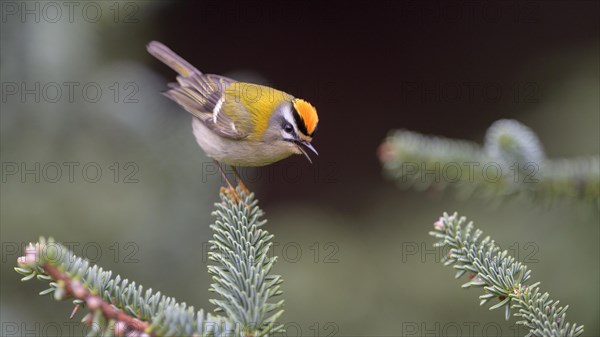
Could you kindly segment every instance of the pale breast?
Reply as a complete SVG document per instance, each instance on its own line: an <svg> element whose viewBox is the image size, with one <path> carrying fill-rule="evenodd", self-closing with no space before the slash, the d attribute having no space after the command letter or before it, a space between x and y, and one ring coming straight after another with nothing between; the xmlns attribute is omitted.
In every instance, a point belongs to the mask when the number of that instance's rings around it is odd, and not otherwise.
<svg viewBox="0 0 600 337"><path fill-rule="evenodd" d="M216 134L212 131L201 121L197 118L193 118L192 125L193 133L198 144L205 152L208 156L222 163L235 166L262 166L270 164L286 158L293 154L299 154L301 153L294 144L281 144L275 145L263 142L250 141L246 140L234 140L222 137Z"/></svg>

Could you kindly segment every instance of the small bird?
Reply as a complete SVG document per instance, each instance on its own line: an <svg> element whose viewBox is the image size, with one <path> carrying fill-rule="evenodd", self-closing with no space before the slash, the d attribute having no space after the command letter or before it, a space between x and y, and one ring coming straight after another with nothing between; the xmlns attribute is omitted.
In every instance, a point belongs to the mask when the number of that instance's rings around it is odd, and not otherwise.
<svg viewBox="0 0 600 337"><path fill-rule="evenodd" d="M319 121L316 108L306 101L272 88L256 84L236 81L220 75L204 74L160 42L152 41L147 46L148 52L178 73L177 83L170 83L165 95L176 102L193 116L192 124L193 132L197 142L207 155L215 160L230 189L234 191L219 162L232 166L240 187L247 191L234 166L264 166L278 161L295 154L303 154L312 162L304 147L319 155L311 143Z"/></svg>

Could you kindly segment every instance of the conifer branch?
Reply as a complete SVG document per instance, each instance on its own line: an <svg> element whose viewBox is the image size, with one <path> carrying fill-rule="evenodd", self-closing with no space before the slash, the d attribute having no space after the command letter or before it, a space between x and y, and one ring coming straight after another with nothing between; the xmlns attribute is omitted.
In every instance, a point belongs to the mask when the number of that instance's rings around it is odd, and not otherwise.
<svg viewBox="0 0 600 337"><path fill-rule="evenodd" d="M273 236L260 227L267 221L261 219L263 214L252 194L248 196L237 190L242 199L233 201L221 193L221 203L216 204L214 231L210 257L216 264L208 268L215 282L210 289L219 294L220 299L211 300L225 316L206 314L173 299L117 276L113 278L111 273L76 256L65 247L49 239L40 238L38 243L28 245L25 256L19 258L15 270L25 276L21 279L25 282L34 278L50 282L50 286L39 295L53 294L56 300L73 299L75 307L71 316L75 315L79 308L85 307L89 312L82 321L92 327L89 336L109 335L133 337L170 336L257 336L267 335L283 330L275 321L282 313L282 302L270 303L272 297L280 294L281 276L269 275L276 258L267 256Z"/></svg>
<svg viewBox="0 0 600 337"><path fill-rule="evenodd" d="M379 148L379 157L383 165L385 173L401 187L413 187L419 190L432 189L442 190L454 186L463 198L475 194L488 198L519 197L550 202L560 199L588 201L600 206L600 157L596 156L570 159L548 160L545 156L542 145L533 131L515 120L499 120L488 129L483 147L473 142L423 135L405 130L393 131Z"/></svg>
<svg viewBox="0 0 600 337"><path fill-rule="evenodd" d="M81 304L78 302L84 303L91 310L97 310L101 312L106 319L122 323L124 328L142 333L149 327L148 323L128 315L114 306L106 302L100 297L95 295L89 290L83 287L80 282L70 278L66 273L60 271L57 267L47 263L42 268L52 279L62 283L64 291L63 297L73 297L77 300L76 309Z"/></svg>
<svg viewBox="0 0 600 337"><path fill-rule="evenodd" d="M253 200L253 195L245 196L238 191L243 198L241 203L235 201L228 198L222 198L223 202L216 205L217 209L213 214L217 219L211 227L214 232L209 259L217 264L209 266L209 272L213 277L212 291L219 295L220 299L211 300L217 307L217 312L222 312L231 319L244 327L246 336L261 336L267 333L271 334L282 331L283 326L277 325L276 321L282 313L283 300L273 303L269 303L272 298L281 294L280 286L283 281L281 276L270 274L277 257L269 257L273 236L261 227L267 222L262 219L264 213L257 205L257 201Z"/></svg>
<svg viewBox="0 0 600 337"><path fill-rule="evenodd" d="M582 325L571 324L566 321L566 311L568 306L559 306L559 301L550 300L548 293L540 293L539 282L527 286L531 273L526 266L508 255L507 251L501 251L489 236L482 239L482 231L474 228L472 222L466 223L466 217L458 218L457 214L450 216L445 213L434 225L434 230L429 233L440 240L433 245L438 248L449 246L449 253L442 261L445 266L452 266L457 270L456 279L467 273L470 280L464 284L462 288L481 287L485 293L479 297L481 306L497 298L498 302L491 306L490 310L505 308L505 318L510 319L511 310L520 320L516 323L526 326L529 330L528 336L544 337L579 336L585 331Z"/></svg>

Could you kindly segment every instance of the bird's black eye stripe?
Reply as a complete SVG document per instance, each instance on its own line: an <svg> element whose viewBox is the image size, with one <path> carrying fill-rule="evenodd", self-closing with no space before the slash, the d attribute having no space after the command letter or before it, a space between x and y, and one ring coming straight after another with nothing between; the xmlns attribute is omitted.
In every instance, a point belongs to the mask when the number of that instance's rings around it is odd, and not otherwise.
<svg viewBox="0 0 600 337"><path fill-rule="evenodd" d="M307 131L306 126L304 122L297 111L293 105L292 107L293 117L294 117L296 124L298 127L299 131L305 135L309 135Z"/></svg>

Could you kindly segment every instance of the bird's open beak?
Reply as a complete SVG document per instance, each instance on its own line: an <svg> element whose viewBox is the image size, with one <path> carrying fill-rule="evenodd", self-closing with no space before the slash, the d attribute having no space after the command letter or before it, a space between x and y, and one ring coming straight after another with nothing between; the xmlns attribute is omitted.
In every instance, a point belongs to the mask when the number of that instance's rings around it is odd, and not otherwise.
<svg viewBox="0 0 600 337"><path fill-rule="evenodd" d="M298 147L302 152L311 164L312 164L312 160L311 159L307 153L301 145L309 149L317 155L318 155L318 153L316 149L307 141L298 141L297 143Z"/></svg>
<svg viewBox="0 0 600 337"><path fill-rule="evenodd" d="M300 143L312 151L318 156L318 153L316 149L307 141L303 141Z"/></svg>

